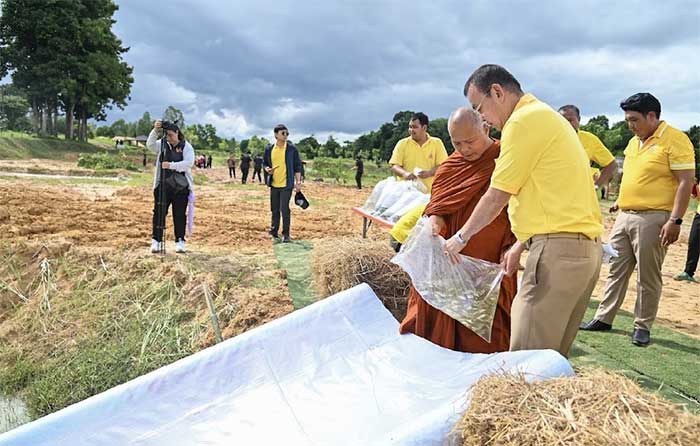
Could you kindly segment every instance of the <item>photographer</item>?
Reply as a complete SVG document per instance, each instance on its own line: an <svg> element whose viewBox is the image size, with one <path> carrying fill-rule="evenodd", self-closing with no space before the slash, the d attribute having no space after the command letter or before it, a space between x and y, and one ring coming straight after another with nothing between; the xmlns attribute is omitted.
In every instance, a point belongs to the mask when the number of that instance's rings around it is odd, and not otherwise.
<svg viewBox="0 0 700 446"><path fill-rule="evenodd" d="M186 211L188 203L188 197L193 188L193 180L191 172L195 157L194 150L190 143L186 141L184 136L177 125L168 121L163 122L156 120L147 140L147 147L157 155L153 187L154 193L153 230L151 252L159 252L161 242L164 243L162 229L158 225L165 222L168 208L172 203L173 221L176 243L176 252L181 253L185 252ZM165 202L159 207L160 187L161 139L157 139L157 133L160 128L164 130L166 139L165 150L165 156L162 162L165 189L164 198ZM162 218L161 211L165 214Z"/></svg>

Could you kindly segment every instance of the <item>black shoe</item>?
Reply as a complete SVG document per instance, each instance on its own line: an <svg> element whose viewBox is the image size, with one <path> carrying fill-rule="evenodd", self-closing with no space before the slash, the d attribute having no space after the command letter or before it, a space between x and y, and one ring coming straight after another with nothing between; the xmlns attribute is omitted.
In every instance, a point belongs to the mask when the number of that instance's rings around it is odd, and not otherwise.
<svg viewBox="0 0 700 446"><path fill-rule="evenodd" d="M288 236L284 236L284 239L283 237L282 243L290 243L292 241L290 237Z"/></svg>
<svg viewBox="0 0 700 446"><path fill-rule="evenodd" d="M635 345L644 347L650 344L650 331L645 329L635 328L633 332L632 339L632 343Z"/></svg>
<svg viewBox="0 0 700 446"><path fill-rule="evenodd" d="M268 233L273 239L278 240L279 240L279 236L278 233L271 230L272 231L268 231Z"/></svg>
<svg viewBox="0 0 700 446"><path fill-rule="evenodd" d="M579 327L580 330L589 331L609 331L612 329L612 325L603 322L596 319L593 319L587 323L583 324Z"/></svg>

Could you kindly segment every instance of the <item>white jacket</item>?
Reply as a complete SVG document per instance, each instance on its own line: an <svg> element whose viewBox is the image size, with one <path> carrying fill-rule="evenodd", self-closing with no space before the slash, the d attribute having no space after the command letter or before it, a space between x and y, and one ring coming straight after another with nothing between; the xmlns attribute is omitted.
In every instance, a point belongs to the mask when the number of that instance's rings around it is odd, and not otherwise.
<svg viewBox="0 0 700 446"><path fill-rule="evenodd" d="M184 173L189 185L190 191L194 190L194 184L191 169L194 164L195 153L193 148L190 143L186 140L183 152L183 160L178 162L171 162L169 169ZM153 152L157 154L156 162L153 185L153 189L155 189L159 183L159 171L160 157L161 139L157 139L157 132L155 128L150 131L146 145ZM171 147L166 138L166 143Z"/></svg>

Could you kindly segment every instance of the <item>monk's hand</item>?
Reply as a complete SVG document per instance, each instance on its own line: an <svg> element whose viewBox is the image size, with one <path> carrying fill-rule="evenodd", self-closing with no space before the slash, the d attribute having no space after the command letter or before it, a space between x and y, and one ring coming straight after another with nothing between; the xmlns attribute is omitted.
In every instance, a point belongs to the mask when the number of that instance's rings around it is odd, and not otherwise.
<svg viewBox="0 0 700 446"><path fill-rule="evenodd" d="M432 230L432 234L434 237L438 236L446 224L444 220L441 216L436 215L432 215L428 218L431 224Z"/></svg>
<svg viewBox="0 0 700 446"><path fill-rule="evenodd" d="M520 260L521 256L525 249L525 245L520 242L516 242L506 253L503 258L502 265L505 272L507 276L512 276L518 271L520 264Z"/></svg>
<svg viewBox="0 0 700 446"><path fill-rule="evenodd" d="M672 244L678 240L681 228L681 225L676 224L672 221L668 221L661 229L660 235L660 239L662 246L666 247Z"/></svg>
<svg viewBox="0 0 700 446"><path fill-rule="evenodd" d="M468 241L468 238L463 238L459 231L454 235L446 242L444 251L445 255L449 257L450 261L454 264L457 264L461 262L461 258L459 256L460 251L465 247Z"/></svg>

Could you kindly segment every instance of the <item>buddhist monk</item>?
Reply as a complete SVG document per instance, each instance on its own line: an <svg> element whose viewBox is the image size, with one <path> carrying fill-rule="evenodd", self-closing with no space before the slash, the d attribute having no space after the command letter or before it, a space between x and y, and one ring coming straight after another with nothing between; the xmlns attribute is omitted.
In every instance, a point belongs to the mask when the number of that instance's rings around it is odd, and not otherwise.
<svg viewBox="0 0 700 446"><path fill-rule="evenodd" d="M500 149L499 141L490 138L480 115L469 108L459 108L449 117L448 128L455 151L437 170L429 202L424 213L429 219L435 235L440 235L447 239L457 232L468 219L477 203L489 187L490 181ZM492 330L491 343L486 341L456 320L426 303L415 288L411 286L407 314L400 326L400 333L413 333L443 347L463 352L488 353L508 350L510 338L510 312L517 285L515 276L506 276L502 282ZM491 223L468 241L461 254L499 264L503 255L517 241L512 232L505 208Z"/></svg>

